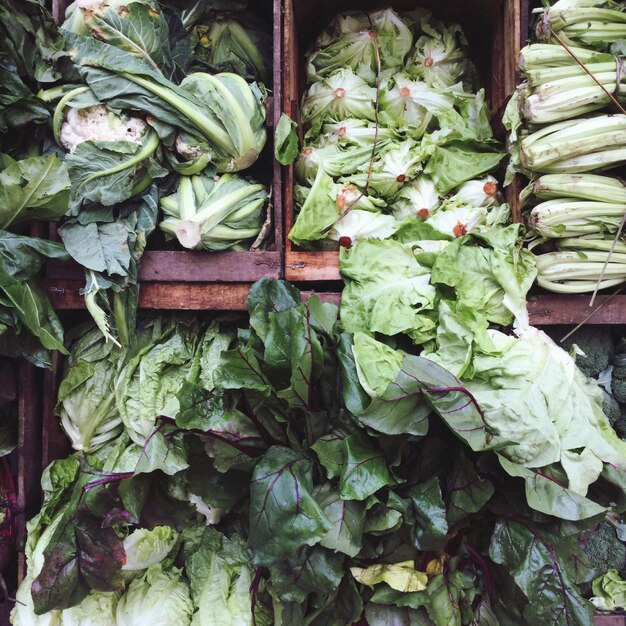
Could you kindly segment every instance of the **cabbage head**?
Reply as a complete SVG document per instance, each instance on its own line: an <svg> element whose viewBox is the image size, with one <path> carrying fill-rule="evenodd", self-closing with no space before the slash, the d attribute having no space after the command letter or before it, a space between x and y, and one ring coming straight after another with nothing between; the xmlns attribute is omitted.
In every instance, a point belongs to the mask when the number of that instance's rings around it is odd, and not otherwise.
<svg viewBox="0 0 626 626"><path fill-rule="evenodd" d="M126 563L121 569L132 572L146 569L154 565L159 563L166 558L176 543L178 538L178 534L171 526L157 526L151 530L142 528L134 530L124 541L124 549L126 553Z"/></svg>
<svg viewBox="0 0 626 626"><path fill-rule="evenodd" d="M114 384L121 362L121 354L112 342L108 342L97 327L89 327L73 344L70 356L66 364L64 377L59 389L55 414L60 417L64 429L71 441L74 449L91 453L98 449L118 435L123 428L122 419L115 403Z"/></svg>
<svg viewBox="0 0 626 626"><path fill-rule="evenodd" d="M116 614L117 626L190 626L193 604L190 597L189 586L181 577L181 571L174 568L164 572L160 565L153 565L142 576L132 581L117 605Z"/></svg>

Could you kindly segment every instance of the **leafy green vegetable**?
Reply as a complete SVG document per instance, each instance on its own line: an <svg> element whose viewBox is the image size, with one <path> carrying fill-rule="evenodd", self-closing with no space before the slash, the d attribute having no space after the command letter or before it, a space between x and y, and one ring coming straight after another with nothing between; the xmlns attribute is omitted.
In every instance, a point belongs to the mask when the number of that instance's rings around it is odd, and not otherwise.
<svg viewBox="0 0 626 626"><path fill-rule="evenodd" d="M299 143L297 133L297 125L290 117L283 113L282 114L276 127L274 143L275 157L282 165L289 165L295 160L298 153L298 147Z"/></svg>
<svg viewBox="0 0 626 626"><path fill-rule="evenodd" d="M161 199L160 204L167 217L159 224L168 238L176 237L182 246L189 249L222 250L239 246L243 242L258 236L263 218L263 209L267 201L267 192L263 185L249 182L235 175L225 174L218 179L214 176L206 174L189 177L181 176L176 193Z"/></svg>

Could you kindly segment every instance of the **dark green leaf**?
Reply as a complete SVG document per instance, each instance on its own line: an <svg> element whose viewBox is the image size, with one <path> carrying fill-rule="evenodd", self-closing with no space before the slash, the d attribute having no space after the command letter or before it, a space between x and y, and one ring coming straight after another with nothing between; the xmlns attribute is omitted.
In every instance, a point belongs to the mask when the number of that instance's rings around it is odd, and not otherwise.
<svg viewBox="0 0 626 626"><path fill-rule="evenodd" d="M343 439L343 465L340 475L339 489L341 497L345 499L364 500L383 487L395 483L387 467L384 454L373 445L373 441L363 436L351 435Z"/></svg>
<svg viewBox="0 0 626 626"><path fill-rule="evenodd" d="M518 586L528 599L528 605L524 611L524 617L530 624L563 624L568 626L587 625L593 622L593 606L581 597L574 583L560 561L560 557L552 546L539 535L537 531L522 523L510 521L498 521L493 533L489 553L492 560L507 567Z"/></svg>
<svg viewBox="0 0 626 626"><path fill-rule="evenodd" d="M447 517L449 524L453 525L470 515L481 510L486 503L490 500L494 492L493 484L488 480L481 478L475 470L473 464L464 456L463 456L455 460L454 467L447 480Z"/></svg>
<svg viewBox="0 0 626 626"><path fill-rule="evenodd" d="M299 144L297 132L297 125L290 117L283 113L282 114L276 127L274 143L275 157L282 165L289 165L294 161L298 154L298 146Z"/></svg>
<svg viewBox="0 0 626 626"><path fill-rule="evenodd" d="M249 542L254 552L257 563L261 565L270 565L289 558L303 546L311 546L318 543L333 526L313 496L312 467L311 461L298 452L283 447L275 446L271 447L255 468L250 489L250 517Z"/></svg>
<svg viewBox="0 0 626 626"><path fill-rule="evenodd" d="M354 558L360 552L365 519L365 505L361 502L342 499L337 490L328 483L316 493L316 497L325 515L331 523L332 527L321 540L320 545L336 552L340 552Z"/></svg>
<svg viewBox="0 0 626 626"><path fill-rule="evenodd" d="M443 551L446 543L446 537L448 530L448 524L445 513L445 506L442 499L439 481L435 476L426 482L412 487L406 494L411 498L412 508L413 541L416 548L421 551L429 551L438 552Z"/></svg>
<svg viewBox="0 0 626 626"><path fill-rule="evenodd" d="M335 591L339 585L344 574L343 562L344 556L316 546L301 548L270 568L272 583L280 598L287 602L302 602L309 594L314 592L322 597Z"/></svg>

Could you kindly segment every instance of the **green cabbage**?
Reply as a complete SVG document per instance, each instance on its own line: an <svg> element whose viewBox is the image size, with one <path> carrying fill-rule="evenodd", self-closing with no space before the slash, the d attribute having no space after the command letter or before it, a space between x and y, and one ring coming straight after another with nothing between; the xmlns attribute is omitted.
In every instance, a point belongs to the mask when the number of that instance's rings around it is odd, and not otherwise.
<svg viewBox="0 0 626 626"><path fill-rule="evenodd" d="M114 385L121 363L121 355L112 342L107 342L98 328L88 327L77 339L72 347L70 356L66 363L64 377L60 385L55 413L59 416L64 429L70 439L74 449L89 452L95 451L120 433L123 428L121 417L115 403Z"/></svg>
<svg viewBox="0 0 626 626"><path fill-rule="evenodd" d="M126 562L122 569L131 572L146 569L162 561L170 552L176 543L178 538L178 534L171 526L157 526L150 530L142 528L134 530L124 541L124 548L126 555Z"/></svg>
<svg viewBox="0 0 626 626"><path fill-rule="evenodd" d="M163 571L159 565L153 565L140 577L133 580L119 601L116 611L117 626L190 626L193 608L188 585L182 578L180 570L173 568L168 571Z"/></svg>

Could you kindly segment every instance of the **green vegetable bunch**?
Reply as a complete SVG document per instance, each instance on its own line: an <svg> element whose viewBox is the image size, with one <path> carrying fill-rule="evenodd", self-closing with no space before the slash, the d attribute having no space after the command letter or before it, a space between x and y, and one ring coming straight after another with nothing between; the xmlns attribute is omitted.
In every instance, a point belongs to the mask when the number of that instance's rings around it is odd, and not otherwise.
<svg viewBox="0 0 626 626"><path fill-rule="evenodd" d="M387 239L399 229L404 218L428 219L440 210L449 214L431 225L448 236L475 229L494 219L487 217L493 204L479 195L469 196L459 193L464 184L495 169L503 156L495 150L483 91L475 91L475 71L465 52L466 41L460 26L442 24L423 11L400 14L388 8L382 11L339 14L322 33L307 55L307 75L309 86L302 99L302 121L305 129L304 146L295 164L298 181L294 195L297 217L289 236L292 241L305 247L329 238L348 248L362 238ZM416 185L430 185L438 201L423 205L411 190ZM468 206L471 215L455 215L453 210ZM493 179L474 180L475 185L484 186ZM497 189L493 188L490 196L495 199Z"/></svg>
<svg viewBox="0 0 626 626"><path fill-rule="evenodd" d="M626 280L624 246L620 239L624 223L626 191L621 180L598 174L626 163L626 119L622 89L624 63L620 42L626 27L626 15L621 4L602 0L560 0L544 10L537 24L537 37L541 43L527 45L521 52L520 65L525 79L508 105L504 121L510 132L511 159L508 180L516 171L530 178L532 183L522 192L521 200L532 207L528 215L529 235L535 238L530 247L537 253L538 284L547 290L562 293L584 293L617 286Z"/></svg>
<svg viewBox="0 0 626 626"><path fill-rule="evenodd" d="M167 217L160 223L160 227L169 238L177 238L182 246L189 249L222 250L239 247L241 243L256 237L259 233L263 219L263 209L267 202L267 192L263 185L250 183L234 174L224 174L218 179L211 175L180 176L177 190L173 195L162 198L160 204Z"/></svg>

